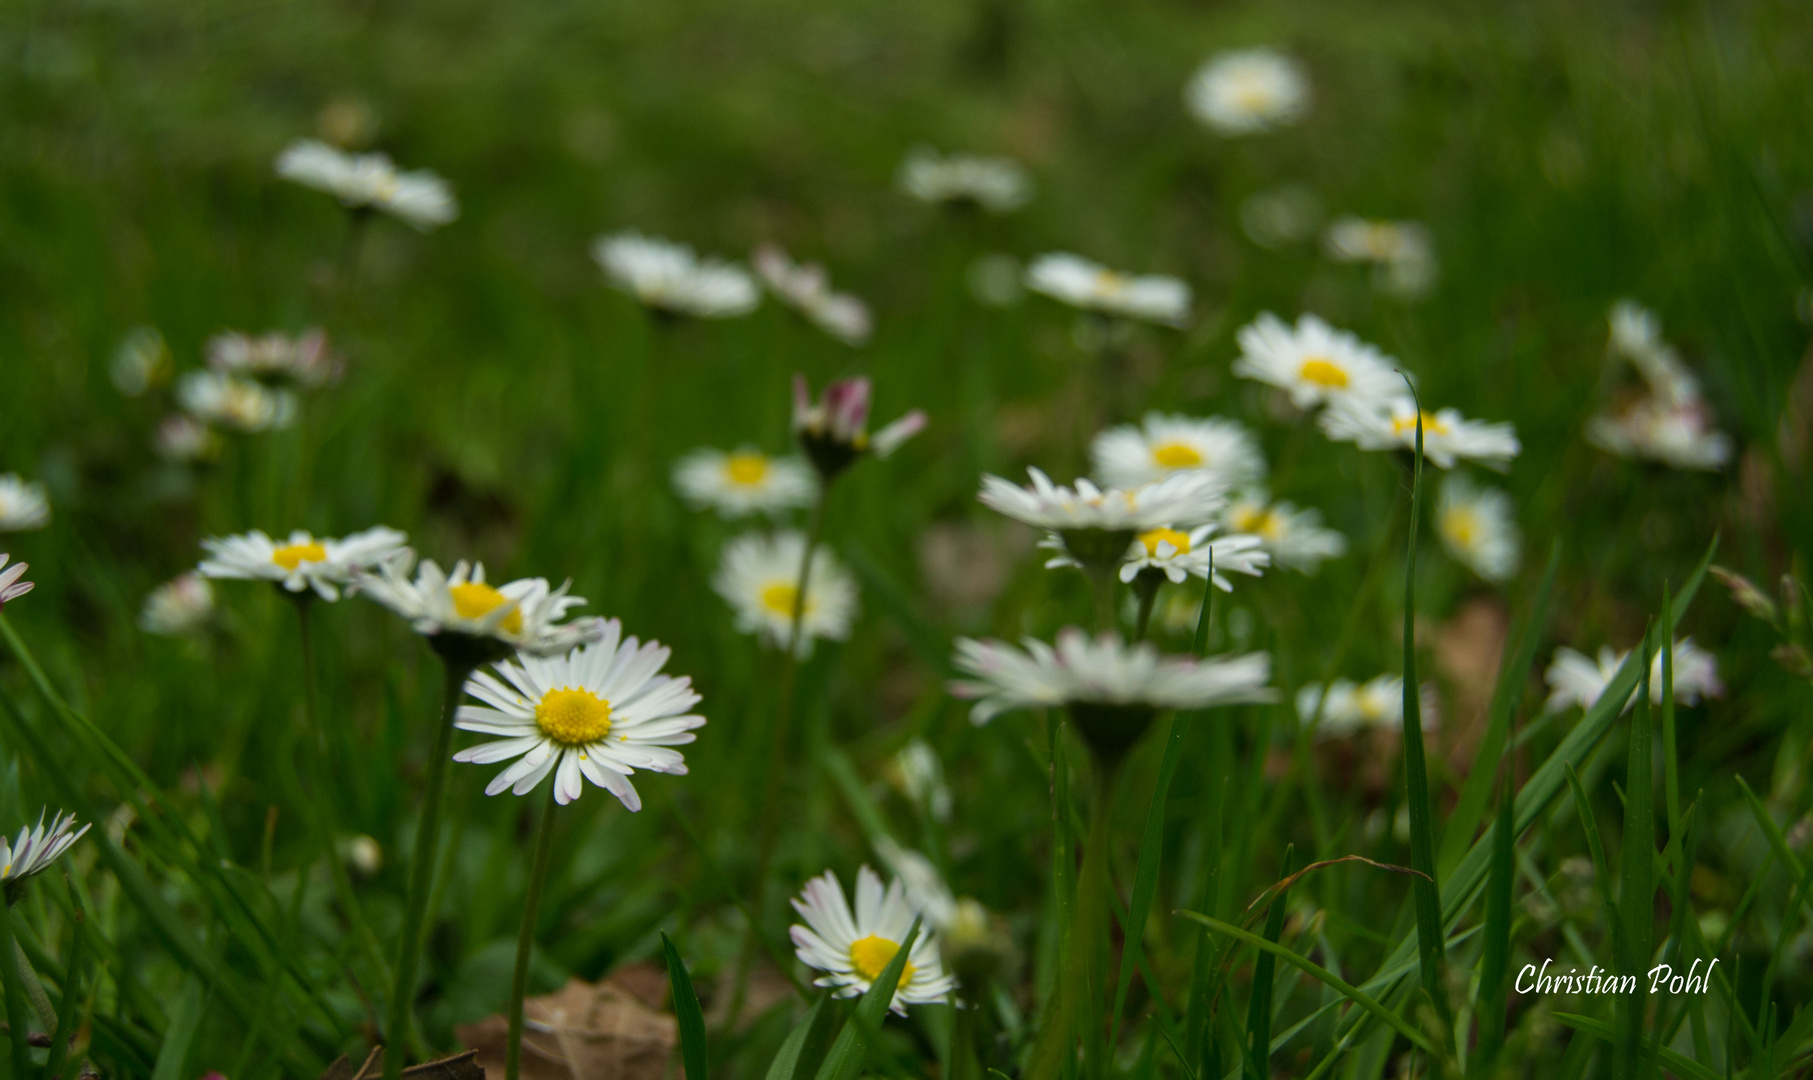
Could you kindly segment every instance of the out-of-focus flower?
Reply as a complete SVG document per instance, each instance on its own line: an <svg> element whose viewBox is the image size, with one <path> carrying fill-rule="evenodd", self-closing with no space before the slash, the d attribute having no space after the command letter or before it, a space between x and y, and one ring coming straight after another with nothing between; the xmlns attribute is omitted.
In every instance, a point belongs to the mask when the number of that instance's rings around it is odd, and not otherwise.
<svg viewBox="0 0 1813 1080"><path fill-rule="evenodd" d="M406 551L407 536L398 530L380 526L339 538L317 537L304 530L294 530L281 544L260 530L201 541L209 556L197 568L204 577L219 579L262 580L277 583L293 594L311 589L324 600L337 601L340 587L351 584L360 572L372 569Z"/></svg>
<svg viewBox="0 0 1813 1080"><path fill-rule="evenodd" d="M1660 319L1655 313L1627 298L1615 302L1608 315L1610 351L1632 361L1652 393L1668 406L1678 408L1698 402L1702 396L1698 380L1686 366L1676 351L1662 336Z"/></svg>
<svg viewBox="0 0 1813 1080"><path fill-rule="evenodd" d="M801 895L791 903L805 923L789 928L799 961L824 973L814 984L832 989L836 997L856 997L866 992L898 952L919 913L911 904L899 879L885 888L875 871L864 865L858 872L854 910L835 875L831 871L809 881ZM908 1005L941 1003L948 999L955 981L943 971L935 935L923 927L902 970L890 1008L904 1016Z"/></svg>
<svg viewBox="0 0 1813 1080"><path fill-rule="evenodd" d="M1270 47L1222 52L1201 65L1186 85L1185 100L1190 113L1220 135L1231 136L1267 131L1296 122L1309 110L1309 85L1299 63Z"/></svg>
<svg viewBox="0 0 1813 1080"><path fill-rule="evenodd" d="M891 774L904 794L938 821L948 821L952 808L952 796L936 751L922 739L914 739L901 748L893 757Z"/></svg>
<svg viewBox="0 0 1813 1080"><path fill-rule="evenodd" d="M483 564L456 563L451 573L444 572L433 560L424 559L416 566L413 581L409 576L413 552L403 549L371 570L353 574L353 588L403 617L444 657L474 664L503 658L512 650L543 655L563 653L583 643L599 640L604 632L603 620L593 617L560 623L569 610L586 602L583 598L568 595L569 581L554 589L545 578L519 579L496 588L486 582Z"/></svg>
<svg viewBox="0 0 1813 1080"><path fill-rule="evenodd" d="M751 261L757 273L776 296L831 335L851 345L859 345L867 341L872 331L872 320L867 305L854 295L832 291L828 272L822 265L794 263L784 250L774 245L765 245L755 251Z"/></svg>
<svg viewBox="0 0 1813 1080"><path fill-rule="evenodd" d="M211 585L198 571L188 571L157 587L146 597L137 622L144 632L162 636L187 636L201 632L213 617L216 602Z"/></svg>
<svg viewBox="0 0 1813 1080"><path fill-rule="evenodd" d="M1322 703L1323 687L1312 683L1299 689L1296 699L1296 710L1300 720L1307 724L1321 709L1321 718L1314 731L1318 738L1346 736L1367 728L1398 729L1403 720L1403 678L1385 673L1360 684L1346 679L1337 679L1327 684L1327 703ZM1419 694L1423 728L1435 727L1439 719L1434 710L1435 698L1427 685Z"/></svg>
<svg viewBox="0 0 1813 1080"><path fill-rule="evenodd" d="M86 825L76 831L74 815L58 813L46 828L42 812L36 827L24 827L10 845L0 836L0 883L4 884L5 901L9 906L17 902L27 881L45 870L68 850L92 826Z"/></svg>
<svg viewBox="0 0 1813 1080"><path fill-rule="evenodd" d="M1276 249L1308 240L1313 236L1322 216L1322 205L1312 189L1299 185L1288 185L1283 187L1250 195L1240 206L1240 219L1243 231L1252 242L1264 249Z"/></svg>
<svg viewBox="0 0 1813 1080"><path fill-rule="evenodd" d="M817 477L810 464L798 458L772 458L753 447L745 446L729 453L712 448L701 448L688 453L676 463L673 474L675 486L683 498L696 509L714 509L722 518L733 519L756 513L778 514L810 505L817 494Z"/></svg>
<svg viewBox="0 0 1813 1080"><path fill-rule="evenodd" d="M351 210L383 210L421 231L449 223L458 217L459 207L448 182L429 170L400 172L387 155L380 153L353 154L314 139L302 139L291 143L276 160L276 172L282 178L331 194Z"/></svg>
<svg viewBox="0 0 1813 1080"><path fill-rule="evenodd" d="M1463 474L1455 474L1444 480L1435 513L1436 529L1445 548L1455 558L1487 581L1504 582L1514 574L1519 563L1520 539L1511 498L1502 491L1474 486Z"/></svg>
<svg viewBox="0 0 1813 1080"><path fill-rule="evenodd" d="M376 839L365 833L341 837L336 843L337 850L345 863L364 878L374 877L383 867L383 848Z"/></svg>
<svg viewBox="0 0 1813 1080"><path fill-rule="evenodd" d="M1129 490L1178 472L1199 471L1212 475L1226 487L1238 487L1261 479L1266 466L1255 437L1237 421L1217 417L1197 418L1149 412L1140 425L1120 425L1098 433L1090 448L1094 474L1104 485Z"/></svg>
<svg viewBox="0 0 1813 1080"><path fill-rule="evenodd" d="M207 344L207 361L210 368L223 375L249 377L266 383L313 388L338 380L342 370L341 360L331 351L326 333L318 327L294 336L275 332L252 336L238 331L227 331L214 336Z"/></svg>
<svg viewBox="0 0 1813 1080"><path fill-rule="evenodd" d="M1229 593L1233 585L1224 573L1233 572L1256 577L1272 562L1259 537L1242 534L1214 535L1221 527L1213 523L1199 526L1188 532L1163 526L1138 533L1120 563L1118 575L1123 583L1131 583L1145 570L1181 585L1188 577L1209 578L1212 565L1214 586ZM1083 567L1069 552L1061 535L1053 532L1039 546L1058 553L1046 563L1046 568Z"/></svg>
<svg viewBox="0 0 1813 1080"><path fill-rule="evenodd" d="M1235 375L1270 384L1288 393L1295 407L1308 410L1323 403L1346 399L1371 401L1387 397L1402 389L1403 381L1391 359L1348 332L1337 330L1313 314L1302 314L1294 328L1267 311L1236 334L1242 351L1230 369Z"/></svg>
<svg viewBox="0 0 1813 1080"><path fill-rule="evenodd" d="M0 532L32 531L47 526L51 519L51 508L43 483L25 481L18 473L0 474Z"/></svg>
<svg viewBox="0 0 1813 1080"><path fill-rule="evenodd" d="M153 444L159 456L171 461L192 462L210 460L218 453L220 440L206 423L184 414L171 414L161 420L154 435Z"/></svg>
<svg viewBox="0 0 1813 1080"><path fill-rule="evenodd" d="M1716 429L1714 412L1702 394L1697 380L1662 336L1660 320L1654 313L1627 299L1615 303L1608 317L1611 353L1630 359L1643 380L1647 391L1588 421L1585 438L1592 444L1617 456L1655 462L1672 468L1717 471L1728 465L1734 452L1731 438Z"/></svg>
<svg viewBox="0 0 1813 1080"><path fill-rule="evenodd" d="M1443 469L1452 469L1457 460L1470 460L1503 470L1521 450L1512 423L1469 420L1453 408L1443 408L1434 413L1421 412L1424 454L1430 462ZM1321 427L1331 440L1353 442L1366 450L1411 450L1415 448L1419 411L1412 397L1404 396L1381 401L1337 401L1321 414Z"/></svg>
<svg viewBox="0 0 1813 1080"><path fill-rule="evenodd" d="M799 585L805 553L805 536L795 531L785 531L769 536L754 532L734 539L726 546L713 582L714 589L733 607L738 631L753 634L783 651L794 636L793 612L800 600ZM809 655L815 639L845 640L849 635L857 612L857 587L854 579L831 552L820 546L815 549L808 574L798 637L799 656Z"/></svg>
<svg viewBox="0 0 1813 1080"><path fill-rule="evenodd" d="M907 901L916 911L924 915L928 930L941 934L946 923L953 915L956 905L955 897L937 869L928 858L919 852L902 846L886 834L876 839L875 849L904 888Z"/></svg>
<svg viewBox="0 0 1813 1080"><path fill-rule="evenodd" d="M747 314L758 306L761 294L753 278L741 267L716 257L699 257L687 246L630 231L596 238L591 253L612 284L648 307L673 314L701 318L727 318Z"/></svg>
<svg viewBox="0 0 1813 1080"><path fill-rule="evenodd" d="M1371 264L1376 269L1378 285L1388 292L1407 297L1421 296L1433 285L1437 268L1432 242L1426 227L1419 223L1369 220L1345 215L1331 223L1324 235L1324 248L1329 257L1340 262Z"/></svg>
<svg viewBox="0 0 1813 1080"><path fill-rule="evenodd" d="M268 388L255 380L226 375L211 371L190 371L179 379L176 389L178 401L189 414L198 420L246 433L254 433L284 428L293 423L297 410L295 395L288 390Z"/></svg>
<svg viewBox="0 0 1813 1080"><path fill-rule="evenodd" d="M126 396L137 397L168 379L173 369L171 353L161 333L151 326L136 326L127 331L116 348L110 367L110 377L116 388Z"/></svg>
<svg viewBox="0 0 1813 1080"><path fill-rule="evenodd" d="M1160 528L1189 527L1214 520L1225 504L1225 488L1214 476L1199 471L1177 472L1162 480L1131 490L1099 488L1087 479L1077 479L1074 488L1056 485L1039 469L1028 468L1031 487L1022 487L996 476L984 474L978 498L986 506L1020 522L1058 534L1063 544L1063 556L1090 570L1113 568L1122 561L1137 533Z"/></svg>
<svg viewBox="0 0 1813 1080"><path fill-rule="evenodd" d="M1230 502L1223 519L1230 531L1258 536L1277 565L1313 574L1324 559L1342 556L1348 548L1344 534L1322 526L1320 512L1312 508L1300 509L1288 501L1270 502L1264 490L1252 489Z"/></svg>
<svg viewBox="0 0 1813 1080"><path fill-rule="evenodd" d="M900 169L898 182L901 189L913 198L932 203L968 203L993 213L1009 212L1022 206L1031 198L1031 186L1024 169L1009 158L955 154L943 156L931 148L918 147L909 152Z"/></svg>
<svg viewBox="0 0 1813 1080"><path fill-rule="evenodd" d="M22 576L29 568L29 564L21 562L13 564L9 569L6 565L9 557L7 553L0 553L0 609L4 608L5 604L31 591L35 587L33 582L21 580Z"/></svg>
<svg viewBox="0 0 1813 1080"><path fill-rule="evenodd" d="M1575 706L1590 708L1603 694L1618 670L1630 655L1630 650L1617 651L1608 646L1601 647L1595 660L1565 645L1557 650L1544 678L1552 690L1546 705L1552 711ZM1674 642L1672 661L1675 699L1692 706L1703 698L1723 696L1724 688L1718 676L1716 659L1689 637ZM1650 674L1650 695L1652 703L1660 704L1663 698L1662 658L1659 652L1652 659ZM1631 701L1623 707L1629 710Z"/></svg>
<svg viewBox="0 0 1813 1080"><path fill-rule="evenodd" d="M866 427L871 405L872 383L865 377L834 381L816 401L804 376L796 373L793 383L792 427L796 440L827 483L867 452L884 459L924 428L928 419L923 411L914 409L870 436Z"/></svg>
<svg viewBox="0 0 1813 1080"><path fill-rule="evenodd" d="M1161 275L1133 275L1114 271L1075 254L1049 253L1034 258L1025 271L1026 287L1083 310L1180 327L1188 321L1191 298L1190 286L1178 278Z"/></svg>

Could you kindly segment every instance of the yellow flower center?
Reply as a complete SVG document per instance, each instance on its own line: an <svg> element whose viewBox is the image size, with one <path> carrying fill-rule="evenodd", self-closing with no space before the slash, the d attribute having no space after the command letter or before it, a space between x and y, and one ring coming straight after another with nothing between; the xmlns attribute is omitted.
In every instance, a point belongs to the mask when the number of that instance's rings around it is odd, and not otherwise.
<svg viewBox="0 0 1813 1080"><path fill-rule="evenodd" d="M872 982L879 977L885 967L899 951L899 946L896 942L874 935L870 935L852 943L850 947L850 958L856 973L864 979ZM909 962L905 966L899 978L899 987L909 983L916 967Z"/></svg>
<svg viewBox="0 0 1813 1080"><path fill-rule="evenodd" d="M791 619L798 596L796 587L791 584L778 582L765 586L760 595L760 602L767 609L783 617Z"/></svg>
<svg viewBox="0 0 1813 1080"><path fill-rule="evenodd" d="M1254 505L1242 505L1234 508L1230 515L1231 532L1256 533L1262 528L1267 514L1264 508Z"/></svg>
<svg viewBox="0 0 1813 1080"><path fill-rule="evenodd" d="M1154 447L1151 452L1153 461L1158 465L1167 469L1193 468L1202 465L1204 461L1202 454L1192 447L1180 442L1171 442Z"/></svg>
<svg viewBox="0 0 1813 1080"><path fill-rule="evenodd" d="M1345 370L1326 359L1319 357L1311 357L1302 363L1299 373L1300 379L1328 389L1346 389L1350 384L1349 376Z"/></svg>
<svg viewBox="0 0 1813 1080"><path fill-rule="evenodd" d="M1448 434L1449 428L1434 415L1424 411L1420 414L1425 434ZM1392 422L1393 434L1399 436L1414 433L1417 421L1415 416L1409 417L1393 417Z"/></svg>
<svg viewBox="0 0 1813 1080"><path fill-rule="evenodd" d="M1477 514L1469 508L1458 507L1447 510L1441 517L1440 524L1441 531L1454 546L1464 550L1473 547L1480 538L1483 531L1482 524Z"/></svg>
<svg viewBox="0 0 1813 1080"><path fill-rule="evenodd" d="M725 465L725 474L731 483L740 486L753 486L761 483L767 475L769 465L766 456L757 452L738 452L728 455Z"/></svg>
<svg viewBox="0 0 1813 1080"><path fill-rule="evenodd" d="M508 602L508 598L496 589L484 583L471 582L449 587L457 614L462 618L478 620ZM499 627L506 632L513 634L521 632L523 623L520 609L513 609L502 620Z"/></svg>
<svg viewBox="0 0 1813 1080"><path fill-rule="evenodd" d="M1177 554L1186 554L1192 549L1189 536L1182 532L1168 528L1158 528L1140 534L1137 539L1146 549L1149 555L1156 557L1160 543L1169 542L1174 546Z"/></svg>
<svg viewBox="0 0 1813 1080"><path fill-rule="evenodd" d="M536 724L541 733L556 743L571 747L592 744L606 737L612 728L610 703L583 689L559 688L545 692L535 710Z"/></svg>
<svg viewBox="0 0 1813 1080"><path fill-rule="evenodd" d="M1124 291L1129 286L1129 279L1123 274L1110 270L1101 270L1095 275L1094 284L1097 293L1114 294Z"/></svg>
<svg viewBox="0 0 1813 1080"><path fill-rule="evenodd" d="M327 560L327 551L321 542L310 541L305 543L285 545L274 549L271 561L287 570L294 571L301 562L321 562Z"/></svg>

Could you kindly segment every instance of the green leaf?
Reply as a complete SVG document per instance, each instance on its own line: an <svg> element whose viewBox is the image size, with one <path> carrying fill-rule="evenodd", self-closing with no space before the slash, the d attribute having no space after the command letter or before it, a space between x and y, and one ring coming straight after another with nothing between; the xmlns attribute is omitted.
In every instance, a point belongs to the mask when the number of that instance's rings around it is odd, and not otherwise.
<svg viewBox="0 0 1813 1080"><path fill-rule="evenodd" d="M71 1040L77 1030L76 1022L82 995L81 985L83 969L87 959L87 920L77 891L70 885L69 893L73 911L71 942L64 974L59 990L61 998L57 1014L57 1026L53 1032L44 1072L45 1080L57 1080L61 1075Z"/></svg>
<svg viewBox="0 0 1813 1080"><path fill-rule="evenodd" d="M1655 882L1654 754L1649 675L1654 633L1652 628L1639 651L1641 665L1629 742L1618 915L1619 932L1614 939L1614 954L1619 975L1633 977L1633 990L1614 999L1614 1018L1618 1036L1613 1043L1613 1076L1637 1076L1646 1002L1641 985L1652 954Z"/></svg>
<svg viewBox="0 0 1813 1080"><path fill-rule="evenodd" d="M1270 1024L1273 1007L1273 990L1275 958L1271 953L1262 950L1255 961L1247 1022L1246 1054L1248 1074L1256 1080L1267 1080L1271 1074L1269 1065L1271 1048ZM1287 906L1294 849L1287 845L1282 866L1285 883L1271 898L1264 928L1264 940L1276 944L1281 934Z"/></svg>
<svg viewBox="0 0 1813 1080"><path fill-rule="evenodd" d="M815 1000L806 1016L791 1031L773 1060L766 1075L766 1080L803 1080L814 1075L823 1059L834 1032L835 1013L830 1006L831 997L828 993Z"/></svg>
<svg viewBox="0 0 1813 1080"><path fill-rule="evenodd" d="M1642 1046L1645 1051L1656 1055L1660 1062L1673 1072L1693 1080L1726 1080L1722 1076L1705 1066L1667 1047L1658 1047L1653 1039L1643 1039ZM1607 1042L1613 1042L1613 1027L1604 1021L1578 1014L1555 1012L1553 1017L1563 1024Z"/></svg>
<svg viewBox="0 0 1813 1080"><path fill-rule="evenodd" d="M1509 961L1513 887L1515 874L1513 802L1515 794L1513 759L1505 758L1500 788L1498 815L1491 832L1492 858L1486 886L1484 939L1482 943L1477 1010L1479 1016L1475 1051L1468 1061L1470 1074L1487 1076L1502 1044L1509 984Z"/></svg>
<svg viewBox="0 0 1813 1080"><path fill-rule="evenodd" d="M1564 763L1567 780L1576 808L1576 812L1581 819L1594 869L1595 891L1599 894L1609 933L1615 938L1619 930L1618 912L1610 888L1610 876L1601 834L1589 799L1572 763Z"/></svg>
<svg viewBox="0 0 1813 1080"><path fill-rule="evenodd" d="M681 1047L686 1080L707 1080L708 1052L703 1014L688 972L676 948L663 930L660 934L669 976Z"/></svg>
<svg viewBox="0 0 1813 1080"><path fill-rule="evenodd" d="M915 918L910 931L895 954L860 999L852 1015L842 1028L816 1075L816 1080L855 1080L864 1066L870 1035L879 1033L882 1021L891 1006L897 986L920 931L921 918Z"/></svg>
<svg viewBox="0 0 1813 1080"><path fill-rule="evenodd" d="M159 1051L150 1080L184 1080L186 1059L202 1015L203 985L193 974L186 979L173 1008L163 1044Z"/></svg>
<svg viewBox="0 0 1813 1080"><path fill-rule="evenodd" d="M14 938L16 928L11 908L0 903L0 987L3 987L10 1057L10 1075L16 1080L25 1080L30 1074L30 1049L25 1035L28 1031L28 1014L22 978L15 965L16 949Z"/></svg>

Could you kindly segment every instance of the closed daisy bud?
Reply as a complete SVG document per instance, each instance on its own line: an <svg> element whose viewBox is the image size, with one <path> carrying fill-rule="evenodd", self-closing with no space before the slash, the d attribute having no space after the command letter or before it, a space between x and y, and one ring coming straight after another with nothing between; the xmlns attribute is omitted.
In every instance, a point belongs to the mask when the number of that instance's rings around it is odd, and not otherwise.
<svg viewBox="0 0 1813 1080"><path fill-rule="evenodd" d="M820 398L814 400L805 377L796 373L793 384L792 431L811 462L828 483L867 452L885 459L899 447L926 426L926 415L915 409L870 436L867 427L873 384L865 377L836 381L828 385Z"/></svg>

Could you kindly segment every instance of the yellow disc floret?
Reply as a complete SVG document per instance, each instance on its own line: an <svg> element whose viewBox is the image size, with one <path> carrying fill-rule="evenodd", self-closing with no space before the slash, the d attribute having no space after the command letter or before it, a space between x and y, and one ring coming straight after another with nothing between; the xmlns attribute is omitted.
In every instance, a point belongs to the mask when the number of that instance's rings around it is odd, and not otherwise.
<svg viewBox="0 0 1813 1080"><path fill-rule="evenodd" d="M1447 434L1449 430L1446 424L1433 414L1423 411L1420 415L1425 434ZM1400 436L1414 433L1417 423L1417 416L1393 417L1392 422L1393 434Z"/></svg>
<svg viewBox="0 0 1813 1080"><path fill-rule="evenodd" d="M272 554L272 562L287 570L293 571L303 562L323 562L328 558L325 546L316 540L303 543L286 545L275 548Z"/></svg>
<svg viewBox="0 0 1813 1080"><path fill-rule="evenodd" d="M1191 550L1191 542L1188 534L1173 529L1161 527L1139 534L1138 541L1144 545L1148 555L1155 557L1159 554L1158 550L1161 543L1169 542L1175 549L1175 554L1185 554Z"/></svg>
<svg viewBox="0 0 1813 1080"><path fill-rule="evenodd" d="M1178 442L1171 442L1154 447L1151 452L1154 463L1166 469L1192 468L1202 465L1204 461L1202 454L1191 446Z"/></svg>
<svg viewBox="0 0 1813 1080"><path fill-rule="evenodd" d="M856 974L868 981L876 980L887 965L899 951L898 943L876 935L870 935L852 943L850 947L850 959ZM911 981L916 967L909 962L904 967L899 979L899 985L904 986Z"/></svg>
<svg viewBox="0 0 1813 1080"><path fill-rule="evenodd" d="M1469 550L1475 546L1483 531L1478 515L1468 507L1456 507L1448 510L1441 515L1439 525L1442 532L1453 545L1462 550Z"/></svg>
<svg viewBox="0 0 1813 1080"><path fill-rule="evenodd" d="M475 620L480 619L509 601L500 591L486 584L473 582L450 586L449 590L457 613L462 618ZM512 634L521 633L523 622L520 609L512 609L500 622L499 627L506 632Z"/></svg>
<svg viewBox="0 0 1813 1080"><path fill-rule="evenodd" d="M741 451L727 455L725 463L725 474L731 483L741 486L754 486L759 484L766 478L769 468L767 457L759 452Z"/></svg>
<svg viewBox="0 0 1813 1080"><path fill-rule="evenodd" d="M763 607L783 617L792 618L798 598L797 588L791 584L778 582L767 585L761 592L760 601Z"/></svg>
<svg viewBox="0 0 1813 1080"><path fill-rule="evenodd" d="M1327 389L1346 389L1351 382L1345 370L1326 359L1319 357L1311 357L1302 364L1299 373L1301 379Z"/></svg>
<svg viewBox="0 0 1813 1080"><path fill-rule="evenodd" d="M536 724L541 733L554 742L567 746L582 746L597 742L609 734L612 727L610 703L583 689L559 688L545 692L535 710Z"/></svg>

